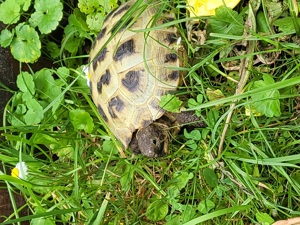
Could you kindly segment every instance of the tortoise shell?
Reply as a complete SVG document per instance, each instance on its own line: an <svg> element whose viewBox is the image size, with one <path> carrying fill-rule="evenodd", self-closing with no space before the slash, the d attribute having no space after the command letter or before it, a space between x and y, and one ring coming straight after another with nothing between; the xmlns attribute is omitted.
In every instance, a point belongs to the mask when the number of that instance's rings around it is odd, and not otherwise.
<svg viewBox="0 0 300 225"><path fill-rule="evenodd" d="M179 48L177 43L179 36L175 26L166 26L165 24L174 20L174 15L169 13L157 13L160 6L158 3L144 3L147 1L129 1L113 11L107 16L104 22L103 27L96 40L90 54L90 64L89 68L91 93L93 100L97 107L100 114L107 124L112 133L120 140L124 148L127 148L132 138L133 133L138 130L147 126L159 118L164 114L164 110L159 106L159 102L162 96L176 89L180 82L181 78L178 68L182 65L181 55L183 50Z"/></svg>

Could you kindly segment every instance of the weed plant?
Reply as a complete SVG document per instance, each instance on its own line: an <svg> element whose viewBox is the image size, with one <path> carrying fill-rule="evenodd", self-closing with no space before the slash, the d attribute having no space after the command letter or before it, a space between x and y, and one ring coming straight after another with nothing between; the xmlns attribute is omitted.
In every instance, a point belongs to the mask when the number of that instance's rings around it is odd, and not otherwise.
<svg viewBox="0 0 300 225"><path fill-rule="evenodd" d="M1 131L0 158L3 169L0 173L0 181L10 194L14 211L2 224L21 224L24 220L34 224L183 224L187 225L202 224L271 224L275 221L300 216L300 128L299 123L300 97L299 93L300 75L300 58L298 4L293 0L277 1L243 1L233 10L224 6L217 9L216 16L189 18L184 1L165 1L177 17L173 22L178 28L188 53L188 63L184 84L175 95L163 99L169 102L172 98L172 109L185 106L185 110L194 110L207 123L207 127L192 130L184 129L177 137L173 137L169 155L161 158L151 159L125 151L125 158L121 155L116 142L110 132L105 129L95 106L92 102L81 65L87 63L89 49L101 28L105 16L118 5L116 0L67 1L51 0L7 0L0 3L0 20L8 26L0 34L0 46L10 48L12 54L22 65L27 62L29 66L43 55L53 62L53 68L44 68L38 71L21 71L16 81L18 89L6 106ZM25 162L29 171L26 177L10 176L11 171L18 162ZM12 192L21 193L27 204L17 209ZM25 217L19 217L20 210L27 207L30 213Z"/></svg>

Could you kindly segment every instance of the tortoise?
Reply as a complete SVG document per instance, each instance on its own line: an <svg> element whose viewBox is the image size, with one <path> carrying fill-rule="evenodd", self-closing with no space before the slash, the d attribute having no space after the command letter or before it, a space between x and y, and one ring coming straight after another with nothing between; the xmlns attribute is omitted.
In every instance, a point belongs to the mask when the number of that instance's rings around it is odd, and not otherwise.
<svg viewBox="0 0 300 225"><path fill-rule="evenodd" d="M124 149L130 148L133 153L140 153L149 157L156 157L168 154L170 133L177 134L179 125L200 119L192 112L168 113L158 105L162 96L175 91L181 82L182 76L179 68L183 66L185 51L178 43L179 33L174 25L169 26L163 25L174 20L174 14L166 12L158 13L160 6L157 1L147 1L130 1L120 6L107 15L104 21L103 26L94 43L90 53L89 64L90 87L93 100L100 114L113 134L122 144ZM146 29L154 26L160 26L160 29ZM200 121L197 125L204 127L204 123Z"/></svg>

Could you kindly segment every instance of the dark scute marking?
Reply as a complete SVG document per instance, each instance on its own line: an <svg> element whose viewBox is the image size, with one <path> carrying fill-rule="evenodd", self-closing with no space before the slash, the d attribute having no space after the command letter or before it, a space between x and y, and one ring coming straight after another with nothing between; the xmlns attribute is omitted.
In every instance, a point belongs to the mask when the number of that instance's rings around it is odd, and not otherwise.
<svg viewBox="0 0 300 225"><path fill-rule="evenodd" d="M169 45L173 44L177 42L177 38L176 34L172 33L168 33L166 39L165 37L165 42L166 40L169 44Z"/></svg>
<svg viewBox="0 0 300 225"><path fill-rule="evenodd" d="M119 46L114 56L114 60L117 61L119 61L123 59L123 58L128 56L134 53L134 43L133 39L130 39Z"/></svg>
<svg viewBox="0 0 300 225"><path fill-rule="evenodd" d="M100 41L105 34L107 29L107 27L104 27L99 33L96 40L99 41Z"/></svg>
<svg viewBox="0 0 300 225"><path fill-rule="evenodd" d="M174 21L174 18L170 17L166 17L164 18L163 19L163 24L164 24ZM174 26L173 24L172 27Z"/></svg>
<svg viewBox="0 0 300 225"><path fill-rule="evenodd" d="M108 119L101 106L99 105L97 106L98 110L98 111L100 115L104 120L106 123L108 120Z"/></svg>
<svg viewBox="0 0 300 225"><path fill-rule="evenodd" d="M125 78L122 78L121 82L125 87L127 89L131 92L133 92L137 90L139 86L140 76L141 75L140 71L129 71L125 76Z"/></svg>
<svg viewBox="0 0 300 225"><path fill-rule="evenodd" d="M149 104L153 109L158 110L162 112L164 112L164 111L159 105L159 101L156 99L154 99L150 101Z"/></svg>
<svg viewBox="0 0 300 225"><path fill-rule="evenodd" d="M115 12L116 12L117 9L120 9L118 8L113 9L109 14L108 14L104 20L104 23L110 19L111 15Z"/></svg>
<svg viewBox="0 0 300 225"><path fill-rule="evenodd" d="M129 4L128 4L124 5L124 6L120 8L116 8L118 9L113 16L114 17L122 13L131 7L131 5Z"/></svg>
<svg viewBox="0 0 300 225"><path fill-rule="evenodd" d="M171 54L167 54L165 58L165 62L164 60L165 63L171 62L175 62L177 59L177 54L173 53L169 53Z"/></svg>
<svg viewBox="0 0 300 225"><path fill-rule="evenodd" d="M112 33L114 33L118 28L123 21L122 20L118 20L120 21L116 22L114 26L112 27L111 32ZM129 24L132 20L133 19L130 19L127 21L119 28L118 33L124 30Z"/></svg>
<svg viewBox="0 0 300 225"><path fill-rule="evenodd" d="M92 93L93 88L93 84L91 80L89 81L90 93Z"/></svg>
<svg viewBox="0 0 300 225"><path fill-rule="evenodd" d="M178 80L179 78L179 71L172 71L169 75L168 73L168 78L171 80Z"/></svg>
<svg viewBox="0 0 300 225"><path fill-rule="evenodd" d="M97 84L97 89L99 94L103 93L102 92L102 86L104 85L108 85L110 81L111 75L109 71L110 70L106 70L106 71L101 77Z"/></svg>
<svg viewBox="0 0 300 225"><path fill-rule="evenodd" d="M119 112L124 108L124 102L117 96L113 98L112 98L109 103L108 108L108 110L112 118L117 118L117 115L115 114L115 110Z"/></svg>
<svg viewBox="0 0 300 225"><path fill-rule="evenodd" d="M102 62L103 61L105 57L107 52L108 52L106 46L93 60L93 68L95 72L97 68L97 63L100 62Z"/></svg>

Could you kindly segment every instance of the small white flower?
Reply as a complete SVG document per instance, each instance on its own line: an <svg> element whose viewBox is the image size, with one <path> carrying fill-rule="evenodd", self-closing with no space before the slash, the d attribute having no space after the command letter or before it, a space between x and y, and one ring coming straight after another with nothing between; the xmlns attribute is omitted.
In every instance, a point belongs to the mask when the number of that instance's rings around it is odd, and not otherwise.
<svg viewBox="0 0 300 225"><path fill-rule="evenodd" d="M18 163L17 163L15 168L12 169L11 176L22 179L26 179L28 174L28 169L25 163L26 162L20 162Z"/></svg>
<svg viewBox="0 0 300 225"><path fill-rule="evenodd" d="M87 84L90 88L90 78L89 67L87 65L83 65L82 67L82 71L85 73L85 77L87 81Z"/></svg>

